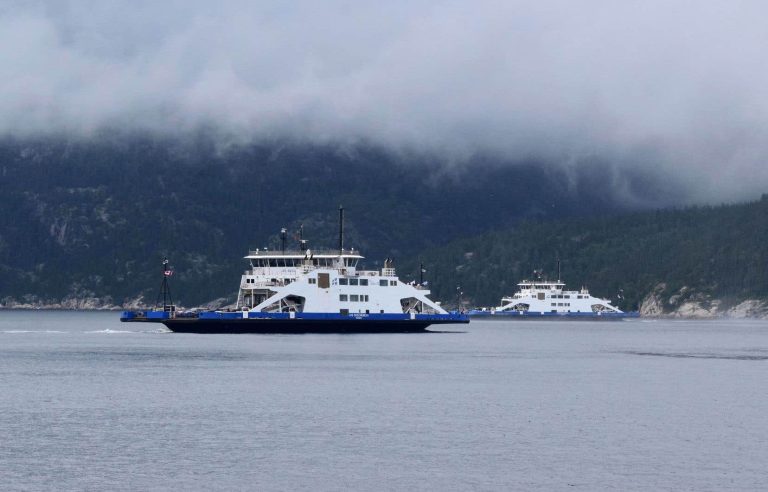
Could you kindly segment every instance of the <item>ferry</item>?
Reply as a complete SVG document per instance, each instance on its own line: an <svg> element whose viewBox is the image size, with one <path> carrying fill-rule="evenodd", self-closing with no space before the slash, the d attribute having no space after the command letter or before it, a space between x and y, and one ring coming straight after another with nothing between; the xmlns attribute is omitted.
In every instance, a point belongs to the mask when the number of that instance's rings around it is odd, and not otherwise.
<svg viewBox="0 0 768 492"><path fill-rule="evenodd" d="M500 306L493 308L481 308L468 311L468 315L474 318L489 318L554 319L614 320L639 317L639 312L625 312L612 305L609 300L593 297L585 287L578 291L572 290L565 290L565 283L559 280L555 281L546 281L542 280L532 281L525 280L517 284L519 289L514 295L503 297Z"/></svg>
<svg viewBox="0 0 768 492"><path fill-rule="evenodd" d="M362 255L354 249L345 249L343 242L343 208L339 208L339 248L332 251L313 251L300 235L298 249L286 250L286 229L281 230L282 247L279 251L257 250L248 252L249 267L242 275L235 309L197 312L177 312L174 305L163 304L162 309L143 311L124 311L121 316L121 322L161 322L172 331L190 333L324 333L421 332L431 325L470 322L466 313L448 312L428 297L430 292L422 285L404 282L397 277L393 260L387 259L380 270L366 270L358 268ZM164 281L170 276L164 262Z"/></svg>

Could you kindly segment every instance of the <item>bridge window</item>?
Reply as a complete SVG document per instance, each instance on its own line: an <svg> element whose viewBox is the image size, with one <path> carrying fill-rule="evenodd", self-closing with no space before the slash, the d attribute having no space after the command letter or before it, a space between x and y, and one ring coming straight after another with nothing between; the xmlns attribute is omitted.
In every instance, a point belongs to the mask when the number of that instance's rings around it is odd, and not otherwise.
<svg viewBox="0 0 768 492"><path fill-rule="evenodd" d="M348 285L348 279L346 278L339 278L338 282L340 286L341 285Z"/></svg>
<svg viewBox="0 0 768 492"><path fill-rule="evenodd" d="M348 296L345 294L340 294L339 298L341 302L346 302L348 300Z"/></svg>
<svg viewBox="0 0 768 492"><path fill-rule="evenodd" d="M359 283L358 279L356 278L350 278L349 281L349 285L358 285Z"/></svg>
<svg viewBox="0 0 768 492"><path fill-rule="evenodd" d="M395 286L397 285L397 281L391 280L390 281L390 286Z"/></svg>
<svg viewBox="0 0 768 492"><path fill-rule="evenodd" d="M368 279L360 279L359 281L361 286L368 286Z"/></svg>
<svg viewBox="0 0 768 492"><path fill-rule="evenodd" d="M379 285L382 286L388 286L388 281L383 279L381 280L379 280Z"/></svg>

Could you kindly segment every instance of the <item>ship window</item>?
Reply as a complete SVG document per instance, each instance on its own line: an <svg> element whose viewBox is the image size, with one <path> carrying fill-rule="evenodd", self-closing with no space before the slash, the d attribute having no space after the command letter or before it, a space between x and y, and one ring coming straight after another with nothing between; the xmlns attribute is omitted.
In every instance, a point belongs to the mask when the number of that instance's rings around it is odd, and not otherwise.
<svg viewBox="0 0 768 492"><path fill-rule="evenodd" d="M551 303L551 306L554 306L552 307L556 306L556 303Z"/></svg>
<svg viewBox="0 0 768 492"><path fill-rule="evenodd" d="M360 298L361 301L364 302L368 302L369 298L369 296L367 295L361 295Z"/></svg>
<svg viewBox="0 0 768 492"><path fill-rule="evenodd" d="M359 281L361 286L368 286L368 279L360 279Z"/></svg>
<svg viewBox="0 0 768 492"><path fill-rule="evenodd" d="M565 297L566 299L570 299L570 295L566 295Z"/></svg>
<svg viewBox="0 0 768 492"><path fill-rule="evenodd" d="M397 285L397 281L391 280L390 282L390 286L395 286Z"/></svg>
<svg viewBox="0 0 768 492"><path fill-rule="evenodd" d="M388 286L388 282L389 281L381 279L383 280L379 280L379 285L382 286Z"/></svg>
<svg viewBox="0 0 768 492"><path fill-rule="evenodd" d="M309 284L316 284L316 278L309 278L308 280Z"/></svg>
<svg viewBox="0 0 768 492"><path fill-rule="evenodd" d="M339 299L341 300L339 301L346 302L348 300L348 296L345 294L340 294Z"/></svg>
<svg viewBox="0 0 768 492"><path fill-rule="evenodd" d="M350 295L350 301L353 302L357 302L359 301L359 297L360 296L352 294L354 295Z"/></svg>
<svg viewBox="0 0 768 492"><path fill-rule="evenodd" d="M358 279L356 278L350 278L349 281L349 285L358 285L359 283Z"/></svg>
<svg viewBox="0 0 768 492"><path fill-rule="evenodd" d="M339 282L338 280L339 285L348 285L348 279L344 278L339 278Z"/></svg>

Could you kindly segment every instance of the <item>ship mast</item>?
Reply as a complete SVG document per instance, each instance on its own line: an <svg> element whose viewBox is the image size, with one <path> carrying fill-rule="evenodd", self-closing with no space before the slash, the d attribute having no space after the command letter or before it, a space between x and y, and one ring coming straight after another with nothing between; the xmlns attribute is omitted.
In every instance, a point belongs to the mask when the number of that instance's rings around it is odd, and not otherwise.
<svg viewBox="0 0 768 492"><path fill-rule="evenodd" d="M344 243L343 239L344 231L344 211L342 206L340 204L339 209L339 239L338 243L339 255L343 255L343 247Z"/></svg>
<svg viewBox="0 0 768 492"><path fill-rule="evenodd" d="M168 307L173 305L172 297L168 279L173 273L173 271L170 266L168 258L164 257L162 262L163 274L160 290L156 302L156 307L160 305L160 297L162 297L162 306L164 311L166 311Z"/></svg>

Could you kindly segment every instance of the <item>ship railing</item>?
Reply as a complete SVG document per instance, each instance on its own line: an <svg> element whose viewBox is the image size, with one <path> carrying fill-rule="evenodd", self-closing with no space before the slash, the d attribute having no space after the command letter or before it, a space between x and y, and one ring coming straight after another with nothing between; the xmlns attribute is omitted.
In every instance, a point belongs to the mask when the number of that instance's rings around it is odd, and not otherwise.
<svg viewBox="0 0 768 492"><path fill-rule="evenodd" d="M248 256L275 256L277 255L294 257L301 256L307 257L307 251L291 249L287 249L283 251L279 249L275 249L271 250L248 250ZM338 256L340 252L336 249L322 249L310 248L310 255ZM345 249L342 256L360 256L360 251L356 249L351 249L349 250Z"/></svg>
<svg viewBox="0 0 768 492"><path fill-rule="evenodd" d="M278 286L282 286L286 285L285 282L281 281L274 282L270 281L264 281L260 282L241 284L241 289L248 290L252 290L257 288L261 288Z"/></svg>
<svg viewBox="0 0 768 492"><path fill-rule="evenodd" d="M358 276L375 277L379 276L379 272L378 271L374 271L358 270L357 272Z"/></svg>

